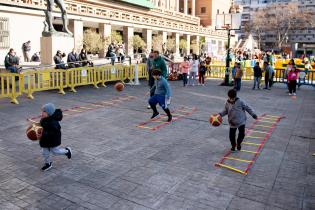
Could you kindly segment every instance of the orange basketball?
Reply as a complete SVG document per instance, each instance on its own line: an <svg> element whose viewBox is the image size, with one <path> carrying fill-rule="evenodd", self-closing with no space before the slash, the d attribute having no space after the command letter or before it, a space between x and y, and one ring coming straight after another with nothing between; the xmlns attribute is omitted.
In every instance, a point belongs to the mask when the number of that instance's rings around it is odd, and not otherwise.
<svg viewBox="0 0 315 210"><path fill-rule="evenodd" d="M222 121L223 121L221 116L218 114L214 114L210 116L209 121L211 125L216 127L221 125Z"/></svg>
<svg viewBox="0 0 315 210"><path fill-rule="evenodd" d="M41 133L42 133L43 128L40 126L38 126L34 124L32 125L31 125L27 128L26 133L27 137L31 140L34 141L38 140L37 135Z"/></svg>
<svg viewBox="0 0 315 210"><path fill-rule="evenodd" d="M120 92L121 91L124 89L124 84L120 82L116 83L114 87L115 87L116 90Z"/></svg>

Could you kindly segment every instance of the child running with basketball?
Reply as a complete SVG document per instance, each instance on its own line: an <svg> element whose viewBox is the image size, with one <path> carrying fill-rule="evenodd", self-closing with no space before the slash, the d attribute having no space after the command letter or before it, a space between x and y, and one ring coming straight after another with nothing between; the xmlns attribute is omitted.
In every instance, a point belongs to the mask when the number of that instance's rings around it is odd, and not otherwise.
<svg viewBox="0 0 315 210"><path fill-rule="evenodd" d="M155 93L150 97L149 102L150 105L152 110L153 110L153 114L151 118L152 119L158 116L159 116L159 112L157 110L156 105L159 104L168 116L168 122L171 122L172 118L172 116L169 109L168 108L169 103L170 105L171 95L171 91L169 85L167 81L164 77L161 76L161 71L155 68L152 72L153 77L155 81L154 85L150 91L151 93Z"/></svg>
<svg viewBox="0 0 315 210"><path fill-rule="evenodd" d="M228 91L228 99L226 103L225 102L225 107L223 111L218 114L222 117L228 114L228 120L230 127L229 136L231 144L231 151L235 153L235 147L237 146L237 150L241 151L241 144L245 136L246 115L245 111L246 111L255 119L257 119L257 116L251 108L243 101L239 98L237 96L237 91L234 89L232 89ZM239 132L238 135L237 144L235 138L237 128Z"/></svg>
<svg viewBox="0 0 315 210"><path fill-rule="evenodd" d="M50 103L43 105L41 115L40 126L44 128L43 129L42 133L38 134L39 143L42 148L42 154L44 158L45 162L45 165L41 168L44 172L48 170L52 167L52 163L50 159L50 153L54 154L55 155L63 155L67 156L68 159L71 159L72 153L70 148L69 147L63 148L58 147L61 143L61 127L59 123L62 119L63 115L62 116L62 111L59 109L55 109L55 108L54 104Z"/></svg>

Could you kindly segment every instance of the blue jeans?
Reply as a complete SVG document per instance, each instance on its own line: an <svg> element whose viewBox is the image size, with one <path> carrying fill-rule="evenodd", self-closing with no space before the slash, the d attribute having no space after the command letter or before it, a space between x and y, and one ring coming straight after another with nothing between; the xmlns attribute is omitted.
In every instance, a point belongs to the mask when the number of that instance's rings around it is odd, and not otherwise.
<svg viewBox="0 0 315 210"><path fill-rule="evenodd" d="M5 69L9 70L11 73L18 73L17 70L18 70L16 66L9 66Z"/></svg>
<svg viewBox="0 0 315 210"><path fill-rule="evenodd" d="M241 78L236 78L235 81L236 85L235 83L235 90L240 91L241 87Z"/></svg>
<svg viewBox="0 0 315 210"><path fill-rule="evenodd" d="M254 84L253 89L255 89L257 83L257 88L260 89L260 81L261 77L254 77Z"/></svg>

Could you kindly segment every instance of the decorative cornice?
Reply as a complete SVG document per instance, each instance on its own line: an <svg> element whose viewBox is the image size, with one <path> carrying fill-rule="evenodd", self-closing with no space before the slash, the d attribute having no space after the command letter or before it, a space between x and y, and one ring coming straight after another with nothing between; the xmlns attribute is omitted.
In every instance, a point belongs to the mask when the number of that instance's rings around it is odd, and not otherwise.
<svg viewBox="0 0 315 210"><path fill-rule="evenodd" d="M184 33L191 33L209 36L216 36L227 39L225 31L215 31L211 29L203 27L199 25L200 20L199 18L172 11L157 9L146 10L134 7L123 7L117 4L109 2L97 0L66 0L65 3L67 11L70 14L82 16L100 18L111 21L119 21L134 24L146 25L149 27L156 27L167 29L175 30ZM18 0L0 0L0 3L8 5L33 9L46 9L46 0L30 0L26 1ZM58 12L59 8L55 5L54 11Z"/></svg>

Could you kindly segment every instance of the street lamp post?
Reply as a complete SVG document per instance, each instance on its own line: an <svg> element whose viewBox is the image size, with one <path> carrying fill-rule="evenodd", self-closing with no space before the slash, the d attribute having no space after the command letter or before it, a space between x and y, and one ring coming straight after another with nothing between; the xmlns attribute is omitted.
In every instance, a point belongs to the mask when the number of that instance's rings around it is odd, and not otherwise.
<svg viewBox="0 0 315 210"><path fill-rule="evenodd" d="M215 29L218 30L227 30L228 34L227 53L226 60L225 79L223 83L220 85L229 86L230 84L229 80L230 70L230 63L231 59L230 54L230 47L231 31L234 30L240 30L241 28L241 17L240 8L239 6L235 6L234 3L232 3L228 13L226 15L225 13L216 15L216 24Z"/></svg>

